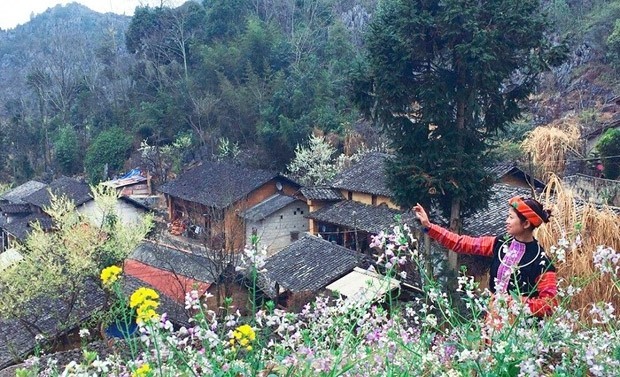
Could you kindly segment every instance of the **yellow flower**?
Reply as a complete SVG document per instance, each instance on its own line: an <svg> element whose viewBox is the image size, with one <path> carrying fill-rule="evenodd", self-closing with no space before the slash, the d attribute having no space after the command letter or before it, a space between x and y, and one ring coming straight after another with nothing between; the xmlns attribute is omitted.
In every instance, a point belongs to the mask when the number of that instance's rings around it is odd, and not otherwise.
<svg viewBox="0 0 620 377"><path fill-rule="evenodd" d="M146 301L152 300L156 300L160 297L155 290L149 288L141 287L132 294L130 298L130 307L133 308L137 307L141 305Z"/></svg>
<svg viewBox="0 0 620 377"><path fill-rule="evenodd" d="M151 370L149 364L144 364L141 366L132 373L132 377L146 377L150 375Z"/></svg>
<svg viewBox="0 0 620 377"><path fill-rule="evenodd" d="M245 324L238 327L232 332L230 341L231 347L232 345L234 349L235 344L245 348L246 350L251 351L252 347L250 343L255 340L256 336L254 329L249 325Z"/></svg>
<svg viewBox="0 0 620 377"><path fill-rule="evenodd" d="M122 269L117 266L113 265L103 269L100 276L102 282L104 286L109 286L115 282L118 278L118 276L122 273Z"/></svg>
<svg viewBox="0 0 620 377"><path fill-rule="evenodd" d="M153 308L146 306L139 306L137 309L137 316L136 321L138 324L143 325L144 323L151 322L159 320L159 316Z"/></svg>

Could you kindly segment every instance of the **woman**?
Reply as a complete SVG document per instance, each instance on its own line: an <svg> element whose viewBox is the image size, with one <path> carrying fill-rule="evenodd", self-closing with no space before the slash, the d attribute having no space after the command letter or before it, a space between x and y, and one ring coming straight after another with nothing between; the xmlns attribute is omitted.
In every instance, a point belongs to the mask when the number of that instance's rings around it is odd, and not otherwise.
<svg viewBox="0 0 620 377"><path fill-rule="evenodd" d="M540 225L549 221L550 211L545 211L539 202L531 198L514 197L509 200L509 208L506 223L507 236L501 237L492 237L488 236L476 238L453 233L429 221L428 215L422 206L418 204L413 208L425 232L443 246L456 252L491 257L489 290L494 294L507 293L516 293L521 296L523 303L527 305L534 316L541 317L551 314L556 306L557 282L555 268L545 254L543 249L533 235L534 229Z"/></svg>

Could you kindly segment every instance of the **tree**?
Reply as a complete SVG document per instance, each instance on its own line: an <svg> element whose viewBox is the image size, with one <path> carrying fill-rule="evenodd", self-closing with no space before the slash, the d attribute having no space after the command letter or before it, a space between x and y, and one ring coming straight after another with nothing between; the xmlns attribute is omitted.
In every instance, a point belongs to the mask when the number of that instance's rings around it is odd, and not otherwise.
<svg viewBox="0 0 620 377"><path fill-rule="evenodd" d="M596 148L600 155L604 167L603 172L608 179L618 179L620 176L620 129L608 129L603 135L597 143Z"/></svg>
<svg viewBox="0 0 620 377"><path fill-rule="evenodd" d="M389 184L399 205L409 207L418 202L428 205L438 204L450 220L450 229L459 232L461 225L461 215L486 205L492 179L484 169L487 159L486 136L495 132L521 114L520 102L532 92L538 73L546 67L545 60L556 49L548 49L544 35L546 23L538 0L480 1L449 0L440 2L393 0L382 2L370 26L367 43L368 51L366 67L355 74L355 98L366 114L382 125L390 137L396 156L388 165Z"/></svg>
<svg viewBox="0 0 620 377"><path fill-rule="evenodd" d="M33 231L24 243L15 245L17 251L22 255L23 259L3 270L0 276L0 318L25 320L50 313L33 313L33 303L59 300L65 304L66 312L55 313L64 317L59 319L61 323L71 317L76 303L85 292L85 288L88 280L99 281L99 274L102 268L123 261L144 237L151 228L151 219L147 216L142 223L130 226L118 221L105 221L100 224L94 224L75 210L75 205L65 197L54 197L50 207L46 209L54 224L54 231L45 231L39 226L35 226ZM116 191L100 187L93 190L95 201L105 218L115 215ZM44 304L40 310L48 308ZM32 330L41 333L38 329Z"/></svg>
<svg viewBox="0 0 620 377"><path fill-rule="evenodd" d="M132 141L124 131L119 128L113 128L100 133L86 151L85 164L85 170L89 178L92 183L97 183L106 178L111 174L121 170L130 151L132 145Z"/></svg>
<svg viewBox="0 0 620 377"><path fill-rule="evenodd" d="M58 135L54 144L55 148L55 158L57 163L60 167L63 174L68 175L72 175L82 169L79 163L80 152L77 134L73 128L69 126L66 126L58 130Z"/></svg>
<svg viewBox="0 0 620 377"><path fill-rule="evenodd" d="M324 136L312 135L309 138L308 147L297 146L295 150L295 157L287 167L288 171L302 184L307 186L327 184L337 173L337 168L335 164L335 156L337 151L335 147L328 143Z"/></svg>

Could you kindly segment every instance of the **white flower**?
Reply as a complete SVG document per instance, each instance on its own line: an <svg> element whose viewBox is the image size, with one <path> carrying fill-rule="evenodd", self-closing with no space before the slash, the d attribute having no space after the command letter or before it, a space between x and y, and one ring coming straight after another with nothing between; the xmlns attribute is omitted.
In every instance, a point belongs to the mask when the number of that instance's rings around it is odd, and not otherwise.
<svg viewBox="0 0 620 377"><path fill-rule="evenodd" d="M88 329L84 328L79 330L79 334L80 338L88 338L90 335L90 333Z"/></svg>

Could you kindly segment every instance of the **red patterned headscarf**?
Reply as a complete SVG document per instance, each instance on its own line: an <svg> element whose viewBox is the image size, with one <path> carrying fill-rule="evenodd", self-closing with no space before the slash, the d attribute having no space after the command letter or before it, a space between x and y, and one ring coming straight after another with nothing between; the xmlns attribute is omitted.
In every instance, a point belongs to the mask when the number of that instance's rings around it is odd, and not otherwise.
<svg viewBox="0 0 620 377"><path fill-rule="evenodd" d="M509 200L509 205L517 212L521 215L532 224L533 227L537 227L544 222L548 222L548 213L546 217L544 213L539 214L536 210L529 205L523 197L515 196Z"/></svg>

